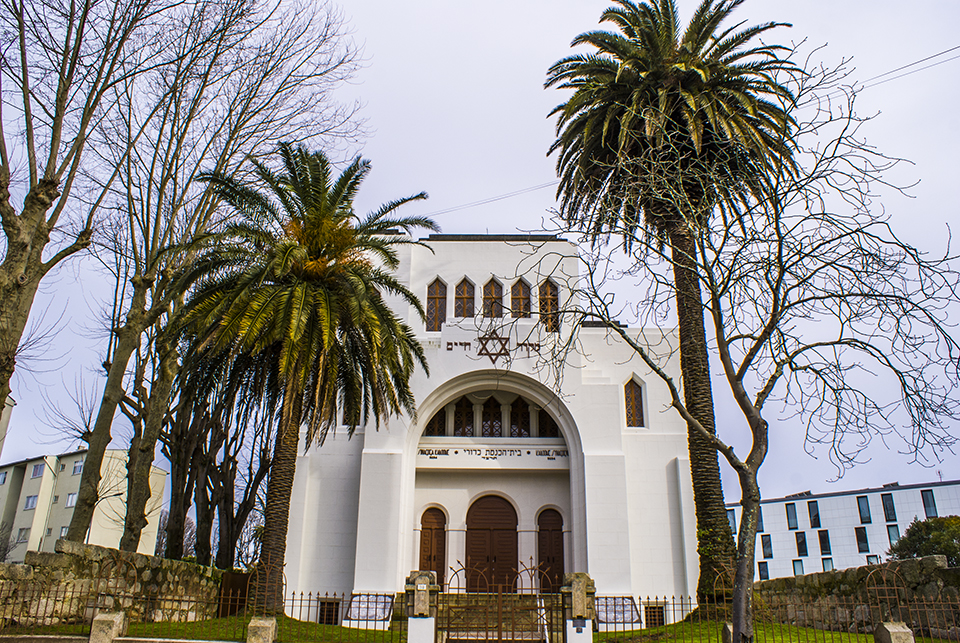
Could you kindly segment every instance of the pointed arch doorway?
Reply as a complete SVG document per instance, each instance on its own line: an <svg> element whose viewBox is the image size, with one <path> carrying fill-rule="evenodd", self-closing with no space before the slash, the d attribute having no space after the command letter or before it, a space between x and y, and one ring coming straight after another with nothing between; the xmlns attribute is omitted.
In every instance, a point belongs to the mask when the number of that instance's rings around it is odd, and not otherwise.
<svg viewBox="0 0 960 643"><path fill-rule="evenodd" d="M466 526L467 591L477 592L496 591L496 586L512 585L515 577L518 564L517 514L512 505L500 496L489 495L480 498L473 503L467 513Z"/></svg>

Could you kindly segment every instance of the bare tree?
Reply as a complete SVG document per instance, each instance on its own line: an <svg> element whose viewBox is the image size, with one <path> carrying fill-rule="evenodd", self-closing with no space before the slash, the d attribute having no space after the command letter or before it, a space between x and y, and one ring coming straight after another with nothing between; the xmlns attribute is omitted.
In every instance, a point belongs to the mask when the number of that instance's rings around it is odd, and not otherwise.
<svg viewBox="0 0 960 643"><path fill-rule="evenodd" d="M0 263L0 409L8 396L18 350L40 282L59 263L89 245L101 203L115 175L107 171L98 184L85 181L90 168L88 143L95 127L117 107L111 102L114 87L169 60L169 53L153 45L160 35L167 32L165 21L174 2L167 0L120 0L116 2L49 0L34 2L4 0L0 5L0 74L4 80L0 95L0 113L0 217L3 229L3 257ZM124 159L130 150L118 145L118 156ZM74 219L64 213L78 213Z"/></svg>
<svg viewBox="0 0 960 643"><path fill-rule="evenodd" d="M104 251L120 259L114 275L120 285L105 362L106 380L100 407L89 441L91 460L98 459L112 438L111 426L122 402L135 427L128 463L129 500L121 549L135 551L145 522L144 509L149 496L148 478L161 428L167 417L179 365L177 342L164 331L164 324L184 293L174 276L191 261L190 244L216 226L217 202L206 186L195 181L201 170L227 174L238 172L245 157L272 151L281 140L343 137L354 134L353 108L339 108L329 97L331 90L352 73L357 55L344 38L341 17L324 5L263 8L248 0L209 0L185 6L173 39L162 46L173 50L175 63L153 73L133 76L115 87L118 116L102 122L96 133L103 143L102 163L117 170L118 178L108 196L122 223ZM81 483L80 494L68 537L79 539L89 526L96 486L95 466ZM130 374L127 367L136 353L135 367ZM118 149L131 149L131 154L117 154ZM149 328L151 341L143 344Z"/></svg>
<svg viewBox="0 0 960 643"><path fill-rule="evenodd" d="M712 443L738 475L743 513L739 527L733 599L734 641L752 641L752 582L760 490L756 478L768 450L769 424L803 418L810 448L826 448L839 473L852 466L873 435L898 436L915 459L934 458L956 443L949 424L960 417L956 389L960 381L960 343L946 316L958 303L960 277L950 256L931 257L898 237L876 200L876 188L889 185L884 174L899 161L868 146L861 130L868 120L854 111L855 89L845 84L844 70L807 66L807 72L790 80L797 103L787 106L801 127L795 142L799 171L769 176L773 188L768 199L723 204L712 213L708 225L687 224L696 241L695 253L681 259L696 266L713 335L712 355L749 428L752 443L746 456L735 454L730 434L713 435L699 425L686 407L679 385L664 367L677 350L674 335L665 331L657 342L615 323L618 316L630 314L652 329L664 324L675 287L670 275L677 261L654 236L635 236L627 277L637 282L636 305L618 306L609 294L610 261L601 251L589 258L581 293L586 307L569 311L573 318L600 320L650 367L669 388L674 409ZM563 344L562 351L577 350L576 335ZM638 181L657 183L657 173L636 176ZM785 412L769 411L772 400L780 403ZM655 187L670 191L669 181ZM684 199L678 191L669 198Z"/></svg>

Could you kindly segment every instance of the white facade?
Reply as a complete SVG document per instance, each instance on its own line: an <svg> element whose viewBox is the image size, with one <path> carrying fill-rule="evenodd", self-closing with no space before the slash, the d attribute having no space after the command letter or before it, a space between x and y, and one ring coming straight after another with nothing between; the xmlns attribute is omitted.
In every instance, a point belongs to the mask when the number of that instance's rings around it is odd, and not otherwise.
<svg viewBox="0 0 960 643"><path fill-rule="evenodd" d="M548 278L557 286L557 304L569 304L579 267L575 245L552 236L431 235L426 241L432 249L406 246L397 277L426 303L428 326L406 307L396 309L409 321L425 349L431 376L418 373L413 384L419 419L393 418L384 427L359 429L350 440L342 429L298 459L288 536L286 576L289 591L396 592L410 571L423 568L428 545L444 559L436 565L450 582L455 569L482 559L478 547L484 547L489 565L502 565L507 550L511 569L545 564L540 555L560 550L548 542L548 519L562 522L562 568L554 572L588 571L601 594L688 595L695 591L697 575L696 534L684 422L669 407L669 392L637 356L606 328L582 328L576 348L559 361L553 358L555 346L568 338L570 324L561 320L559 332L549 332L541 318L541 287ZM511 540L513 527L487 530L482 505L515 514L516 553L497 539ZM630 335L662 347L676 339L672 332L630 330ZM511 295L520 280L530 289L530 317L522 317L522 285L516 305ZM438 531L423 530L428 511L444 524ZM459 285L465 279L473 286L472 312ZM496 285L502 292L503 317L494 317ZM626 409L628 393L633 414L628 422ZM445 298L429 297L441 290L445 286ZM676 362L667 367L676 375ZM489 532L490 544L480 537Z"/></svg>
<svg viewBox="0 0 960 643"><path fill-rule="evenodd" d="M900 486L892 483L876 488L821 494L802 493L761 501L762 523L757 536L756 555L758 580L854 567L885 562L889 548L906 530L912 521L941 516L960 515L960 480ZM741 506L732 504L727 507L732 526L739 526Z"/></svg>
<svg viewBox="0 0 960 643"><path fill-rule="evenodd" d="M0 522L12 541L6 562L23 562L26 551L54 551L55 541L64 536L72 518L77 498L86 449L63 454L33 458L0 466ZM86 543L116 548L123 533L126 499L126 452L122 450L106 450L101 467L100 501L96 505ZM147 506L147 525L142 531L138 552L153 555L156 543L166 472L154 466L150 478L151 496Z"/></svg>

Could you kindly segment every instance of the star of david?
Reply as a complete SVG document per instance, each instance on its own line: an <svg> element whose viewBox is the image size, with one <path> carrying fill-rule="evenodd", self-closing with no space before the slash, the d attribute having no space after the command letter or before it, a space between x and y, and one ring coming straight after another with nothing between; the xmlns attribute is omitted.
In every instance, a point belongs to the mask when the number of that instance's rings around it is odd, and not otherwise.
<svg viewBox="0 0 960 643"><path fill-rule="evenodd" d="M485 336L478 336L480 347L477 353L480 356L486 356L490 358L492 363L496 365L497 359L502 356L509 358L509 337L504 337L498 336L495 331Z"/></svg>

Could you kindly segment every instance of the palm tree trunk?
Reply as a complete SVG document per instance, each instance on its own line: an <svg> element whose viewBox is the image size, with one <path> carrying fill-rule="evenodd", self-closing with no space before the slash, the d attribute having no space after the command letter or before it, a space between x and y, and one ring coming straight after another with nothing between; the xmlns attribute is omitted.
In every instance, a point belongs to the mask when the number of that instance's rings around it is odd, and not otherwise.
<svg viewBox="0 0 960 643"><path fill-rule="evenodd" d="M711 381L701 293L696 264L696 243L690 231L681 223L670 231L678 317L682 385L684 392L684 404L691 415L710 433L715 433L715 424ZM732 534L727 518L721 484L717 450L692 425L688 425L688 446L695 503L699 560L700 568L697 592L698 600L712 602L717 594L730 587L735 551Z"/></svg>
<svg viewBox="0 0 960 643"><path fill-rule="evenodd" d="M260 560L256 574L254 606L255 613L274 614L283 613L285 551L289 519L290 504L298 453L301 405L299 396L290 385L284 393L283 408L267 485L267 492L264 513L264 524L261 543Z"/></svg>

